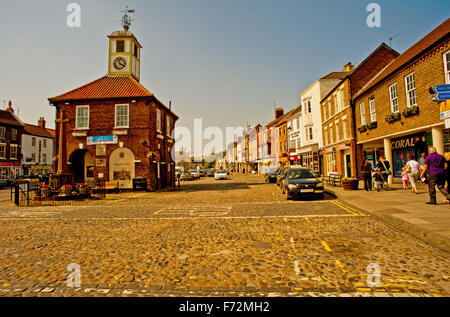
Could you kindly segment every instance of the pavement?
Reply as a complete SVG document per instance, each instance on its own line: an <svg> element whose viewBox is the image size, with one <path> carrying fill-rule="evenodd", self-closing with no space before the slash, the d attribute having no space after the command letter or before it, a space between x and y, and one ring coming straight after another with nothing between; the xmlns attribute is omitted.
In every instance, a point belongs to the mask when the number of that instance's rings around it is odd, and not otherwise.
<svg viewBox="0 0 450 317"><path fill-rule="evenodd" d="M390 185L390 190L381 192L373 191L368 192L362 189L363 185L361 181L359 191L346 191L339 187L327 186L327 191L342 200L366 211L377 218L382 219L408 232L418 238L431 243L440 248L450 250L450 205L443 195L437 190L437 197L438 205L425 205L429 200L428 189L426 185L422 184L418 186L419 194L414 194L409 190L404 190L401 184L396 184Z"/></svg>
<svg viewBox="0 0 450 317"><path fill-rule="evenodd" d="M107 195L107 199L65 206L16 207L7 201L8 192L0 193L0 296L37 297L101 297L160 296L271 297L432 297L450 296L450 253L416 237L342 199L327 195L325 200L304 200L288 201L275 184L266 184L260 175L232 175L229 180L219 181L209 178L183 183L180 189L153 193L128 193Z"/></svg>

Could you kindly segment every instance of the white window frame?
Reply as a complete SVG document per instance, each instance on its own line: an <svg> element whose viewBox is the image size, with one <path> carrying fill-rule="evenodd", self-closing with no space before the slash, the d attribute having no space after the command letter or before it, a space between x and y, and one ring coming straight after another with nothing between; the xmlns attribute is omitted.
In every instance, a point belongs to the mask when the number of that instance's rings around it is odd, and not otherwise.
<svg viewBox="0 0 450 317"><path fill-rule="evenodd" d="M324 129L324 144L326 145L330 144L328 142L328 129L326 126Z"/></svg>
<svg viewBox="0 0 450 317"><path fill-rule="evenodd" d="M337 120L335 121L336 135L336 142L337 142L341 141L341 137L339 128L340 122L341 121Z"/></svg>
<svg viewBox="0 0 450 317"><path fill-rule="evenodd" d="M404 77L405 84L405 88L406 94L407 106L409 109L409 107L417 105L416 82L415 84L415 73L413 72ZM412 83L408 83L408 79L412 77L414 79L410 82ZM409 85L413 83L414 87L410 89ZM414 103L411 103L412 100L410 99L413 99ZM411 97L412 93L415 96Z"/></svg>
<svg viewBox="0 0 450 317"><path fill-rule="evenodd" d="M47 139L43 139L42 147L45 148L47 148Z"/></svg>
<svg viewBox="0 0 450 317"><path fill-rule="evenodd" d="M363 102L361 102L359 106L360 110L360 120L361 126L362 126L366 125L366 121L365 108L365 103Z"/></svg>
<svg viewBox="0 0 450 317"><path fill-rule="evenodd" d="M370 118L371 122L375 122L377 121L376 114L376 110L375 99L376 98L372 97L370 98L369 99L369 104Z"/></svg>
<svg viewBox="0 0 450 317"><path fill-rule="evenodd" d="M160 109L156 109L156 128L157 132L162 133L161 120L161 116L162 114Z"/></svg>
<svg viewBox="0 0 450 317"><path fill-rule="evenodd" d="M0 151L0 159L6 159L6 144L4 143L0 143L0 148L2 148L4 149Z"/></svg>
<svg viewBox="0 0 450 317"><path fill-rule="evenodd" d="M10 144L10 160L18 160L18 145L12 144ZM15 154L13 157L13 150L12 152L13 147L15 150Z"/></svg>
<svg viewBox="0 0 450 317"><path fill-rule="evenodd" d="M43 164L47 164L47 155L48 154L44 153L42 155L42 162Z"/></svg>
<svg viewBox="0 0 450 317"><path fill-rule="evenodd" d="M341 99L341 110L342 110L346 107L345 102L345 97L344 88L342 88L340 89Z"/></svg>
<svg viewBox="0 0 450 317"><path fill-rule="evenodd" d="M34 147L36 146L36 137L32 137L31 142L31 146Z"/></svg>
<svg viewBox="0 0 450 317"><path fill-rule="evenodd" d="M170 116L167 116L166 119L166 133L168 137L171 137L171 120Z"/></svg>
<svg viewBox="0 0 450 317"><path fill-rule="evenodd" d="M342 119L343 129L343 136L344 140L347 140L348 138L348 134L347 119L345 118Z"/></svg>
<svg viewBox="0 0 450 317"><path fill-rule="evenodd" d="M36 156L37 158L36 153L32 153L31 158L31 162L34 163L36 162Z"/></svg>
<svg viewBox="0 0 450 317"><path fill-rule="evenodd" d="M81 106L76 106L76 126L75 124L76 130L89 130L90 116L90 106L88 105L79 105ZM87 126L83 127L79 127L79 110L84 109L86 109L87 107Z"/></svg>
<svg viewBox="0 0 450 317"><path fill-rule="evenodd" d="M395 84L390 85L388 89L389 89L389 94L391 110L392 113L396 113L399 112L399 105L398 94L397 83L393 83ZM394 98L394 94L395 92L395 96ZM395 87L395 91L394 89Z"/></svg>
<svg viewBox="0 0 450 317"><path fill-rule="evenodd" d="M445 82L446 84L450 84L450 49L443 54L444 69L445 77ZM447 56L448 54L448 58Z"/></svg>
<svg viewBox="0 0 450 317"><path fill-rule="evenodd" d="M16 141L17 141L18 135L18 130L14 128L11 128L11 140Z"/></svg>
<svg viewBox="0 0 450 317"><path fill-rule="evenodd" d="M129 127L129 121L130 123L129 116L130 113L129 108L129 104L116 104L115 107L115 128L122 129L128 129ZM126 106L127 111L126 118L127 124L123 124L119 125L118 118L118 107L123 107ZM125 116L126 115L121 115L121 118L124 118Z"/></svg>
<svg viewBox="0 0 450 317"><path fill-rule="evenodd" d="M5 139L6 137L6 127L1 126L0 129L0 139Z"/></svg>
<svg viewBox="0 0 450 317"><path fill-rule="evenodd" d="M335 93L333 97L334 98L335 108L335 115L339 113L340 111L340 107L339 102L338 93Z"/></svg>
<svg viewBox="0 0 450 317"><path fill-rule="evenodd" d="M331 124L329 125L330 137L330 143L328 144L333 144L335 143L334 138L335 137L333 131L333 125Z"/></svg>

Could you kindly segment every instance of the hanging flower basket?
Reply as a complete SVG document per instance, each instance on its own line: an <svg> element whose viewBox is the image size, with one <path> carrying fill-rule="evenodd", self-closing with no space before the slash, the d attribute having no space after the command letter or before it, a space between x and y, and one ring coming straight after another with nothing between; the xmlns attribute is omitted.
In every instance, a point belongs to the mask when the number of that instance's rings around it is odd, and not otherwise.
<svg viewBox="0 0 450 317"><path fill-rule="evenodd" d="M359 126L358 131L361 133L368 131L367 130L367 125L364 125L360 127Z"/></svg>

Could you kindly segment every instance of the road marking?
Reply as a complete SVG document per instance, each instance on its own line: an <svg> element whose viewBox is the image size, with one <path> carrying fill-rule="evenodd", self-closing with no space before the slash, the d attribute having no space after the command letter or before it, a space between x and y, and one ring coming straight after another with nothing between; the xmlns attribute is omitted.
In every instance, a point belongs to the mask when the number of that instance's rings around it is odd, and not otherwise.
<svg viewBox="0 0 450 317"><path fill-rule="evenodd" d="M336 214L334 215L310 215L306 216L302 215L284 216L222 216L200 217L132 217L128 218L124 217L83 217L75 218L71 217L65 218L0 218L0 221L57 221L80 220L184 220L211 219L220 219L224 220L229 219L280 219L284 218L293 219L316 218L328 218L351 217L355 216L346 214L342 215Z"/></svg>
<svg viewBox="0 0 450 317"><path fill-rule="evenodd" d="M331 252L332 252L331 248L329 247L327 243L323 240L321 242L326 251Z"/></svg>
<svg viewBox="0 0 450 317"><path fill-rule="evenodd" d="M333 204L338 207L352 214L352 216L361 216L361 214L359 214L355 212L354 212L345 206L342 205L337 202L333 201L332 200L332 204Z"/></svg>
<svg viewBox="0 0 450 317"><path fill-rule="evenodd" d="M341 202L337 201L333 201L334 204L337 204L346 210L350 211L351 213L355 214L355 213L361 216L366 216L365 214L345 204Z"/></svg>

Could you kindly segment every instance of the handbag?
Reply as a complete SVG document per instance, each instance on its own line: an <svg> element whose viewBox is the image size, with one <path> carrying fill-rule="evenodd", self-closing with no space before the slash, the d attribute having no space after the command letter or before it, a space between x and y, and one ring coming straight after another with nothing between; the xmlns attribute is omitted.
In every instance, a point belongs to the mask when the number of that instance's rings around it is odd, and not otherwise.
<svg viewBox="0 0 450 317"><path fill-rule="evenodd" d="M392 174L393 173L389 170L391 169L387 169L385 164L384 163L383 161L382 163L385 169L386 173L387 176L388 174L388 176Z"/></svg>

